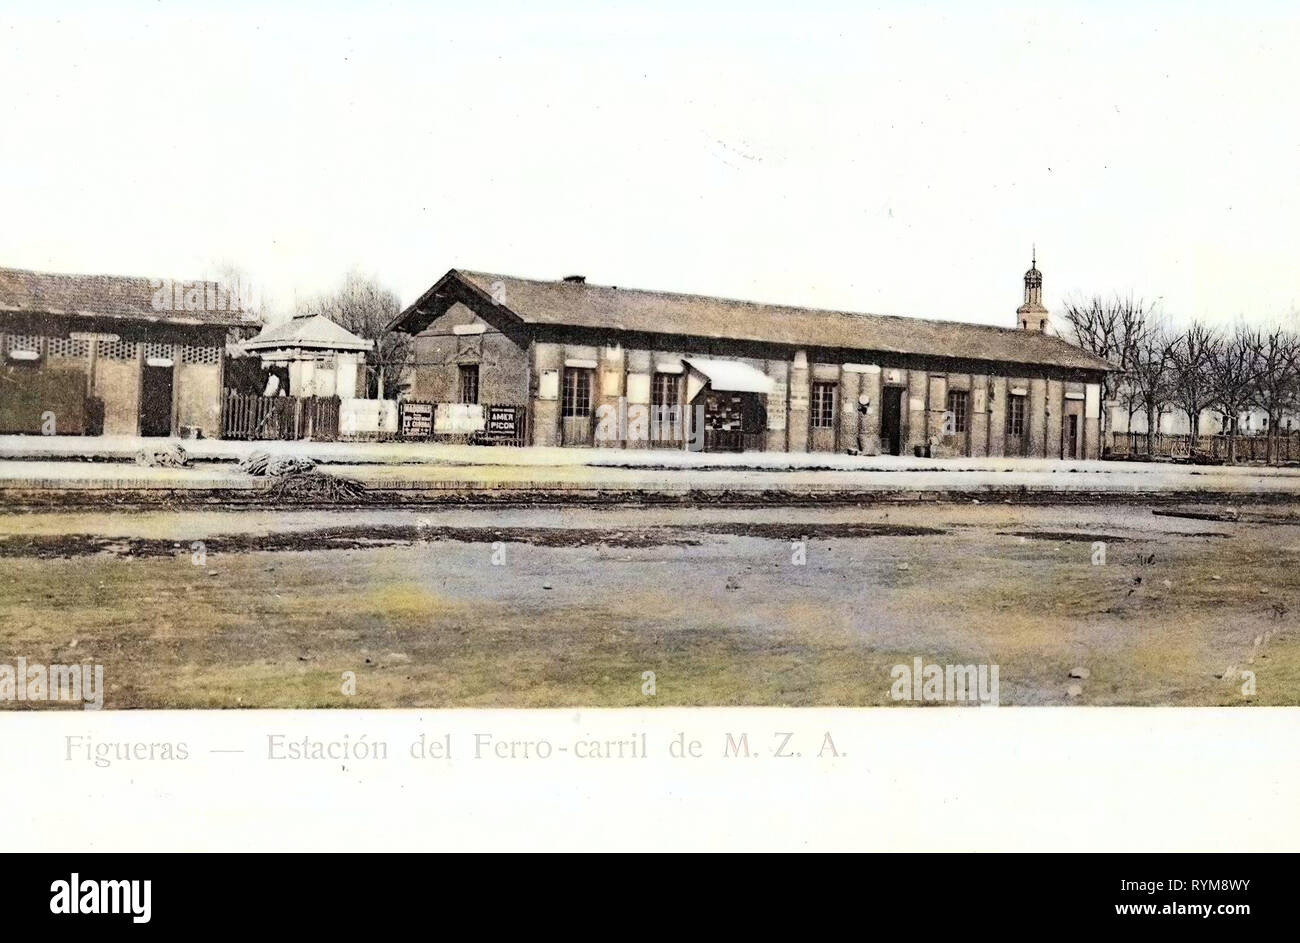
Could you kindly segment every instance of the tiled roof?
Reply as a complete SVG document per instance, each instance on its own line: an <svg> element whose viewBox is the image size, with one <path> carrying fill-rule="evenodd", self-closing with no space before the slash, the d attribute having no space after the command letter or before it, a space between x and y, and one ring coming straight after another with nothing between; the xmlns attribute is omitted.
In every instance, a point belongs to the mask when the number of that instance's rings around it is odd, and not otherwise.
<svg viewBox="0 0 1300 943"><path fill-rule="evenodd" d="M418 326L421 319L416 313L449 278L463 282L529 324L567 326L830 348L1096 370L1115 369L1111 364L1062 339L1040 333L960 322L802 308L704 296L603 286L571 281L540 281L504 275L453 269L394 321L394 327L408 320Z"/></svg>
<svg viewBox="0 0 1300 943"><path fill-rule="evenodd" d="M0 315L11 312L52 315L63 315L185 325L236 326L260 326L260 318L246 311L228 310L232 305L230 297L219 283L199 281L175 282L137 277L48 273L0 267ZM186 310L186 294L197 304L197 310Z"/></svg>
<svg viewBox="0 0 1300 943"><path fill-rule="evenodd" d="M297 316L284 323L267 327L258 335L243 343L244 350L255 350L303 348L337 350L364 351L373 349L373 341L362 338L344 328L322 315Z"/></svg>

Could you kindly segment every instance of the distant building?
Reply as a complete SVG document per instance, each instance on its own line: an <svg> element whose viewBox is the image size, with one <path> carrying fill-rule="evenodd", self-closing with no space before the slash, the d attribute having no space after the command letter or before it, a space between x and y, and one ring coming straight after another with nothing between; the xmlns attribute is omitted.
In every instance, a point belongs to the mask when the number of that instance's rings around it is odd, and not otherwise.
<svg viewBox="0 0 1300 943"><path fill-rule="evenodd" d="M1014 330L966 323L847 313L589 284L580 275L547 282L452 268L394 320L391 328L414 336L413 398L449 404L508 404L527 407L530 443L543 446L683 447L689 439L713 450L848 451L982 456L1095 457L1100 455L1100 383L1111 364L1046 332L1047 313L1041 302L1042 276L1034 264L1025 276L1025 298Z"/></svg>
<svg viewBox="0 0 1300 943"><path fill-rule="evenodd" d="M86 434L168 436L191 432L214 438L220 435L224 353L227 340L253 333L260 327L260 319L248 312L236 289L213 282L177 282L118 276L59 274L0 268L0 433Z"/></svg>
<svg viewBox="0 0 1300 943"><path fill-rule="evenodd" d="M1158 416L1156 431L1161 434L1186 435L1190 433L1190 424L1184 411L1176 407L1166 406ZM1147 430L1147 419L1144 411L1140 409L1134 414L1130 423L1126 408L1115 405L1112 409L1112 423L1110 427L1114 432L1144 434ZM1263 409L1253 408L1239 413L1236 423L1237 435L1263 435L1269 431L1269 418ZM1199 424L1199 435L1221 435L1233 431L1231 419L1216 408L1207 408L1201 412ZM1283 415L1279 425L1282 432L1300 429L1300 418L1288 413Z"/></svg>

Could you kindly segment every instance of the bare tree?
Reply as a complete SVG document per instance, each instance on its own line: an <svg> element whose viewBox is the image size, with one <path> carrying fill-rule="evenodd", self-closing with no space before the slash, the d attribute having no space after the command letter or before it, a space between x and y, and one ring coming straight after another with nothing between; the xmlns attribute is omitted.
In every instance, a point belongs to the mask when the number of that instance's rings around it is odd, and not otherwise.
<svg viewBox="0 0 1300 943"><path fill-rule="evenodd" d="M1284 328L1276 328L1268 332L1256 334L1255 353L1258 373L1253 402L1266 413L1268 420L1268 435L1266 460L1272 462L1275 455L1276 437L1284 412L1295 411L1300 393L1300 336Z"/></svg>
<svg viewBox="0 0 1300 943"><path fill-rule="evenodd" d="M296 310L299 315L323 315L356 335L375 341L375 349L367 354L368 371L374 382L367 378L367 389L380 399L385 398L386 388L400 383L411 357L411 341L408 335L387 331L387 326L401 310L400 298L394 292L384 287L373 277L365 276L354 270L347 274L337 289L299 303Z"/></svg>
<svg viewBox="0 0 1300 943"><path fill-rule="evenodd" d="M1146 418L1147 455L1153 454L1155 433L1160 412L1172 401L1172 349L1173 341L1166 324L1155 322L1137 345L1126 380L1132 385L1137 403L1141 406Z"/></svg>
<svg viewBox="0 0 1300 943"><path fill-rule="evenodd" d="M1227 420L1224 431L1228 434L1228 463L1236 462L1237 431L1238 417L1254 400L1259 370L1257 353L1261 339L1258 332L1239 324L1217 347L1211 359L1211 372L1214 403L1222 412Z"/></svg>
<svg viewBox="0 0 1300 943"><path fill-rule="evenodd" d="M208 264L205 270L206 277L218 283L225 292L225 300L229 310L235 310L256 316L266 323L273 323L283 318L275 299L267 293L263 287L255 283L245 268L233 261L227 259Z"/></svg>
<svg viewBox="0 0 1300 943"><path fill-rule="evenodd" d="M1131 375L1142 346L1154 329L1153 308L1143 300L1117 294L1108 299L1095 295L1085 300L1067 300L1063 316L1069 335L1078 346L1114 364L1119 370L1114 374L1107 374L1102 383L1102 400L1107 403L1118 401L1127 409L1128 427L1143 398ZM1103 413L1103 437L1109 430L1109 410Z"/></svg>
<svg viewBox="0 0 1300 943"><path fill-rule="evenodd" d="M1212 366L1222 340L1216 332L1199 321L1194 321L1174 338L1170 348L1171 388L1172 400L1187 416L1190 434L1190 445L1193 449L1198 442L1200 413L1214 403L1214 376Z"/></svg>

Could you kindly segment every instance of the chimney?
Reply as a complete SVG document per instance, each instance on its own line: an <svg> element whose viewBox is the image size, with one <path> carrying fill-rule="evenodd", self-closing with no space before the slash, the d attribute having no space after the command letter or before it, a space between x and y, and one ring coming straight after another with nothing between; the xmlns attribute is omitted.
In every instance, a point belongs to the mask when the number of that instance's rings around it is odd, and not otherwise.
<svg viewBox="0 0 1300 943"><path fill-rule="evenodd" d="M563 276L563 282L574 284L585 284L586 276L578 274L574 274L570 275Z"/></svg>

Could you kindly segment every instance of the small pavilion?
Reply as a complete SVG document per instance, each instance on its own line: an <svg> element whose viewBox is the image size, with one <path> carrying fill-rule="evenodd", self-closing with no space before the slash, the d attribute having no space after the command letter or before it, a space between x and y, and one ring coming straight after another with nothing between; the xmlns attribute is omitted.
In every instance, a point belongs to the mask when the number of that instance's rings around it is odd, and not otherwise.
<svg viewBox="0 0 1300 943"><path fill-rule="evenodd" d="M367 386L363 366L367 352L373 349L374 342L354 334L321 314L297 316L286 322L268 327L242 345L245 351L260 356L264 370L278 374L287 369L287 395L298 397L339 397L343 399L366 398ZM268 386L267 395L278 393Z"/></svg>

